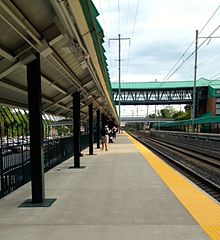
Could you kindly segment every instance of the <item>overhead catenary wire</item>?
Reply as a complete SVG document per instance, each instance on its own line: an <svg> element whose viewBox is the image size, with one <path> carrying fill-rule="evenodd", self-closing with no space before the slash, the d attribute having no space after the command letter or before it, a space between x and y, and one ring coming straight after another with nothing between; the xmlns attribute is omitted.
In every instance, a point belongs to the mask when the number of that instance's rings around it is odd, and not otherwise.
<svg viewBox="0 0 220 240"><path fill-rule="evenodd" d="M210 59L216 56L218 56L219 58L220 52L215 52L215 53L207 56L206 59ZM203 66L209 65L211 63L208 63L208 64L204 61L200 63L200 67Z"/></svg>
<svg viewBox="0 0 220 240"><path fill-rule="evenodd" d="M180 65L166 78L166 82L167 81L182 67L195 53L195 50L185 59L184 59ZM199 50L208 39L210 39L210 38L220 27L220 25L218 25L208 37L206 37L204 41L198 46L197 50Z"/></svg>
<svg viewBox="0 0 220 240"><path fill-rule="evenodd" d="M196 41L194 40L193 40L181 56L174 65L168 73L164 78L163 81L165 81L169 79L173 74L170 76L170 75L175 68L181 60L182 58L183 60L183 58L194 43ZM184 63L184 60L183 61Z"/></svg>
<svg viewBox="0 0 220 240"><path fill-rule="evenodd" d="M120 1L118 0L118 33L120 33Z"/></svg>
<svg viewBox="0 0 220 240"><path fill-rule="evenodd" d="M136 24L138 11L139 7L139 0L137 0L137 3L136 8L134 21L132 30L131 37L133 37L134 32Z"/></svg>
<svg viewBox="0 0 220 240"><path fill-rule="evenodd" d="M194 51L188 54L187 54L193 45L195 41L194 39L189 45L185 51L178 60L166 76L163 80L164 82L164 80L168 81L172 76L182 68L182 66L186 64L186 62L190 62L189 59L193 57ZM133 17L133 24L130 24L130 26L133 26L131 30L131 34L134 34L137 20L138 16L138 10L140 3L140 1L138 0L136 2L136 9L134 8L135 6L133 5L132 7L134 15L132 13ZM206 22L199 32L200 33L202 33L210 24L210 23L212 20L217 14L216 14L219 10L220 9L220 5L218 5L214 12L212 14ZM118 11L118 20L120 23L120 11L123 9L120 9L122 6L119 0L117 1L118 7L117 5ZM131 46L129 46L128 57L127 63L127 67L126 72L128 72L130 58L131 52ZM201 45L203 46L201 49L201 46L199 51L201 51L203 49L204 45L205 44ZM130 4L134 3L133 1L127 0L130 1ZM109 4L111 3L109 1L105 1ZM131 35L131 39L133 39L133 35ZM206 42L209 40L207 39L205 42ZM99 0L100 2L101 5L101 0ZM106 2L102 2L103 4Z"/></svg>
<svg viewBox="0 0 220 240"><path fill-rule="evenodd" d="M141 1L137 0L137 4L136 7L134 20L131 34L131 41L133 38L133 34L134 36L135 28L137 19L138 11L140 2ZM127 76L130 60L131 48L131 44L129 44L128 57L127 63L126 74Z"/></svg>
<svg viewBox="0 0 220 240"><path fill-rule="evenodd" d="M129 26L129 19L130 15L128 14L126 14L126 29L131 29L127 26ZM130 11L130 0L127 0L127 8L126 12L129 13ZM126 32L126 36L128 33L129 32Z"/></svg>
<svg viewBox="0 0 220 240"><path fill-rule="evenodd" d="M199 34L204 30L214 16L216 14L220 7L220 5L219 5L211 16L206 23L199 32Z"/></svg>
<svg viewBox="0 0 220 240"><path fill-rule="evenodd" d="M108 18L106 22L106 14L105 10L108 9L111 11L113 8L114 4L111 3L113 2L100 0L96 2L99 7L99 11L100 11L101 18L104 28L105 42L107 42L103 45L105 45L107 59L108 65L112 67L109 67L109 71L111 78L112 79L116 78L116 73L117 69L116 68L116 64L114 58L113 52L110 47L109 40L110 39L109 36L111 36L113 32L112 33L112 29L108 24ZM119 21L120 9L119 0L117 4L118 18L117 20L119 24ZM107 43L109 44L106 44Z"/></svg>
<svg viewBox="0 0 220 240"><path fill-rule="evenodd" d="M202 68L212 65L216 63L219 63L220 61L220 59L217 60L213 62L206 63L200 64L200 68Z"/></svg>
<svg viewBox="0 0 220 240"><path fill-rule="evenodd" d="M189 45L185 51L184 52L171 69L168 73L164 78L163 81L165 81L165 82L169 80L183 65L194 55L195 51L192 52L186 59L183 59L184 58L186 54L191 47L195 42L195 40L193 40ZM215 15L219 9L220 7L220 5L218 5L218 6L214 12L199 32L199 34L205 29L210 22L211 20ZM217 31L220 26L218 26L209 36L209 37L205 39L202 43L202 44L199 45L198 50L209 38L210 40L211 35L216 31ZM181 64L175 69L175 68L179 63L182 60L182 58L183 60Z"/></svg>
<svg viewBox="0 0 220 240"><path fill-rule="evenodd" d="M185 51L178 60L178 61L173 67L167 75L169 78L170 79L173 75L169 77L170 74L178 67L174 74L180 70L183 65L188 65L188 64L192 62L188 60L193 58L194 51L192 52L191 53L190 48L192 51L192 47L195 42L195 40L194 39L191 43L190 41L189 47L187 44L187 48ZM219 9L219 5L218 7L203 27L199 32L199 33L203 32L206 27L210 25L211 20ZM136 22L139 17L138 13L137 16L136 15L136 14L134 6L132 6L133 12L132 20L137 19L135 20ZM134 35L135 29L135 25L137 28L138 26L137 24L137 27L135 21L133 24L130 24L131 27L134 26L134 28L130 29L131 33L133 33ZM131 50L131 46L129 46L129 50L128 65L129 67L129 59L132 63L132 59L130 59ZM203 47L207 44L204 44L208 42L208 38L207 41L200 47L200 51L204 52L203 51ZM116 64L115 60L112 60L114 65L115 65L113 69L115 69L115 76L116 74ZM122 4L121 6L119 6L119 0L118 1L118 16L120 11L120 7L122 8ZM132 34L131 38L133 41L133 37L134 37ZM110 1L105 1L109 4ZM113 29L114 28L109 28L109 30ZM134 1L130 1L133 3L134 3ZM115 49L111 49L112 51ZM134 15L134 11L135 13L135 15ZM115 19L116 21L118 20L116 19ZM124 30L122 29L121 29L122 31ZM185 68L187 66L183 67ZM104 6L104 1L103 4ZM138 0L137 2L139 2ZM123 26L122 27L123 29ZM132 47L133 49L133 46ZM179 66L180 65L182 66Z"/></svg>
<svg viewBox="0 0 220 240"><path fill-rule="evenodd" d="M104 26L104 34L106 41L107 42L108 42L109 37L111 34L110 29L109 31L109 26L106 24L104 10L103 12L103 7L102 0L99 0L99 4L100 12L102 17L102 21ZM109 48L108 49L108 54L109 58L108 56L107 61L110 65L112 62L112 56L110 47L107 43L106 45L105 47ZM112 7L109 5L108 9L109 9ZM111 71L112 68L108 69ZM107 0L108 4L110 4L109 1L108 2Z"/></svg>
<svg viewBox="0 0 220 240"><path fill-rule="evenodd" d="M209 79L213 79L213 81L220 79L215 77L220 76L220 72L216 74Z"/></svg>
<svg viewBox="0 0 220 240"><path fill-rule="evenodd" d="M101 0L99 0L100 10L101 14L104 27L105 31L105 36L107 39L107 35L108 31L107 26L105 22L104 14L102 6L102 4Z"/></svg>

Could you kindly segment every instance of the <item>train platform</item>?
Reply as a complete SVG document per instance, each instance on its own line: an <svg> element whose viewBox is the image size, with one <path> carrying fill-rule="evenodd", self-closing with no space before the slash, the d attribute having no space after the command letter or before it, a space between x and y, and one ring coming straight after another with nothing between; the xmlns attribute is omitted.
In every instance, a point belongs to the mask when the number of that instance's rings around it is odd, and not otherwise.
<svg viewBox="0 0 220 240"><path fill-rule="evenodd" d="M109 151L102 151L94 148L94 155L89 155L88 149L84 150L81 165L86 168L74 169L69 167L73 165L73 158L69 159L45 174L46 198L56 198L55 202L49 207L23 208L19 205L31 196L30 183L27 184L0 200L0 239L9 240L101 240L161 240L195 240L220 239L220 207L218 203L189 181L168 166L150 151L126 134L120 134L113 144L109 144Z"/></svg>

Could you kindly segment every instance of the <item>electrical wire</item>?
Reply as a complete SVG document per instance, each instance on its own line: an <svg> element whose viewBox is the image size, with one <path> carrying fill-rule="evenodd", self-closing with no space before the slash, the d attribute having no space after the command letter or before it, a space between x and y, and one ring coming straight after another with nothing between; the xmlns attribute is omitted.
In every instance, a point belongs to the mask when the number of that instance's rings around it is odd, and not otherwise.
<svg viewBox="0 0 220 240"><path fill-rule="evenodd" d="M131 37L132 39L134 32L136 23L138 11L139 5L139 0L137 0L137 3L136 8L134 21L132 30Z"/></svg>
<svg viewBox="0 0 220 240"><path fill-rule="evenodd" d="M119 0L118 1L118 33L120 33L120 5Z"/></svg>
<svg viewBox="0 0 220 240"><path fill-rule="evenodd" d="M104 15L102 5L101 0L99 0L100 10L102 17L102 19L105 31L105 36L107 39L107 31L108 33L107 27L105 23Z"/></svg>
<svg viewBox="0 0 220 240"><path fill-rule="evenodd" d="M193 40L181 56L177 61L170 71L168 73L163 80L163 81L167 81L182 67L185 63L187 61L194 55L195 51L195 50L185 59L182 62L175 70L175 68L178 64L183 58L188 51L195 42L195 40ZM219 5L211 16L199 32L200 34L210 22L211 20L219 9L220 7L220 5ZM209 38L210 40L211 35L213 35L215 31L217 31L220 26L220 24L203 42L199 45L198 50Z"/></svg>
<svg viewBox="0 0 220 240"><path fill-rule="evenodd" d="M220 59L217 60L213 62L210 62L205 64L205 62L199 65L200 67L201 68L209 66L214 64L220 62Z"/></svg>
<svg viewBox="0 0 220 240"><path fill-rule="evenodd" d="M135 14L133 26L131 34L131 39L132 41L133 37L135 29L137 19L138 11L140 2L141 1L137 0L137 2ZM128 58L127 63L126 71L126 75L128 74L128 70L130 61L131 48L131 44L129 44Z"/></svg>
<svg viewBox="0 0 220 240"><path fill-rule="evenodd" d="M214 57L215 56L220 54L219 52L215 52L215 53L205 57L207 58L205 59L210 59ZM204 63L207 63L203 61L203 62L200 63L200 67L203 66L207 65Z"/></svg>
<svg viewBox="0 0 220 240"><path fill-rule="evenodd" d="M168 76L170 77L167 77L166 81L167 81L182 67L195 53L195 49L187 58L183 60L181 64ZM199 50L208 39L210 39L210 38L220 27L220 25L218 25L208 37L206 37L204 41L197 47L197 51Z"/></svg>
<svg viewBox="0 0 220 240"><path fill-rule="evenodd" d="M220 8L220 4L211 16L203 27L199 32L199 34L202 32L209 23L219 9Z"/></svg>
<svg viewBox="0 0 220 240"><path fill-rule="evenodd" d="M220 79L216 78L216 77L220 75L220 72L216 74L209 79L213 79L213 81L218 80Z"/></svg>
<svg viewBox="0 0 220 240"><path fill-rule="evenodd" d="M181 56L174 65L168 73L164 78L163 81L168 80L170 77L169 76L172 72L174 69L185 55L194 43L196 41L194 40L193 40ZM184 60L183 61L184 63Z"/></svg>
<svg viewBox="0 0 220 240"><path fill-rule="evenodd" d="M220 25L218 25L209 36L205 38L205 40L198 46L198 50L208 39L210 39L213 34L220 28Z"/></svg>

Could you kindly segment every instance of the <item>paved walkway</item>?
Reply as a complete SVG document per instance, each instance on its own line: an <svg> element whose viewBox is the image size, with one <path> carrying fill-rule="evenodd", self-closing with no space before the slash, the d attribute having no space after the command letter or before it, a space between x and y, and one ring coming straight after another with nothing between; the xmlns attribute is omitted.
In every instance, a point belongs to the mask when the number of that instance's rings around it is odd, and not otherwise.
<svg viewBox="0 0 220 240"><path fill-rule="evenodd" d="M47 198L58 198L50 208L17 208L25 199L30 198L30 184L28 184L0 200L0 240L97 240L161 240L204 240L208 239L194 220L155 173L128 139L126 135L120 135L116 140L114 144L109 144L109 152L94 149L95 155L92 156L88 155L88 150L84 150L84 156L80 164L87 166L83 169L67 169L74 163L72 158L51 170L45 175L46 195Z"/></svg>

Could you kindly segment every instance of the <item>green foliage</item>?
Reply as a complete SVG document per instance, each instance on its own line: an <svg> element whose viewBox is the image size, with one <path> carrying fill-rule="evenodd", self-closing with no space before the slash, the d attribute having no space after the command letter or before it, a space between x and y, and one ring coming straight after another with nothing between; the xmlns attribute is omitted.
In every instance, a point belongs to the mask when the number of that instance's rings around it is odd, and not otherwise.
<svg viewBox="0 0 220 240"><path fill-rule="evenodd" d="M160 117L163 118L173 118L174 114L176 114L176 112L174 108L172 107L166 107L168 108L161 109L160 112Z"/></svg>
<svg viewBox="0 0 220 240"><path fill-rule="evenodd" d="M155 114L149 114L148 117L151 118L155 118Z"/></svg>
<svg viewBox="0 0 220 240"><path fill-rule="evenodd" d="M24 135L28 135L28 123L27 114L23 113L22 113L19 111L8 107L2 106L0 106L0 122L1 132L1 136L4 137L7 135L9 137L16 137Z"/></svg>
<svg viewBox="0 0 220 240"><path fill-rule="evenodd" d="M185 120L190 119L190 112L182 112L182 113L176 116L175 119L176 121L181 120Z"/></svg>
<svg viewBox="0 0 220 240"><path fill-rule="evenodd" d="M175 110L174 108L170 106L157 111L156 117L158 118L167 119L181 120L185 120L190 119L191 113L191 109L190 105L186 105L184 108L185 112L180 110L180 111ZM155 114L151 114L147 117L151 118L155 118Z"/></svg>
<svg viewBox="0 0 220 240"><path fill-rule="evenodd" d="M191 115L191 107L190 105L186 105L184 108L185 112L180 112L176 115L174 117L176 121L181 120L186 120L190 119Z"/></svg>
<svg viewBox="0 0 220 240"><path fill-rule="evenodd" d="M67 136L68 134L69 132L70 134L70 128L69 128L66 126L57 126L56 128L58 135L58 136L62 137L63 136Z"/></svg>
<svg viewBox="0 0 220 240"><path fill-rule="evenodd" d="M7 107L3 106L0 106L0 133L1 137L7 137L5 136L11 137L28 136L29 134L29 118L28 113L24 110L20 110ZM71 134L72 130L71 131L71 126L68 127L64 125L59 125L61 126L57 126L53 127L53 131L54 129L56 135L56 131L58 136L66 136ZM45 137L51 134L51 123L55 122L54 121L49 119L42 119L43 127L42 132L43 130L44 137Z"/></svg>
<svg viewBox="0 0 220 240"><path fill-rule="evenodd" d="M185 111L186 112L191 113L191 106L189 104L184 107Z"/></svg>

